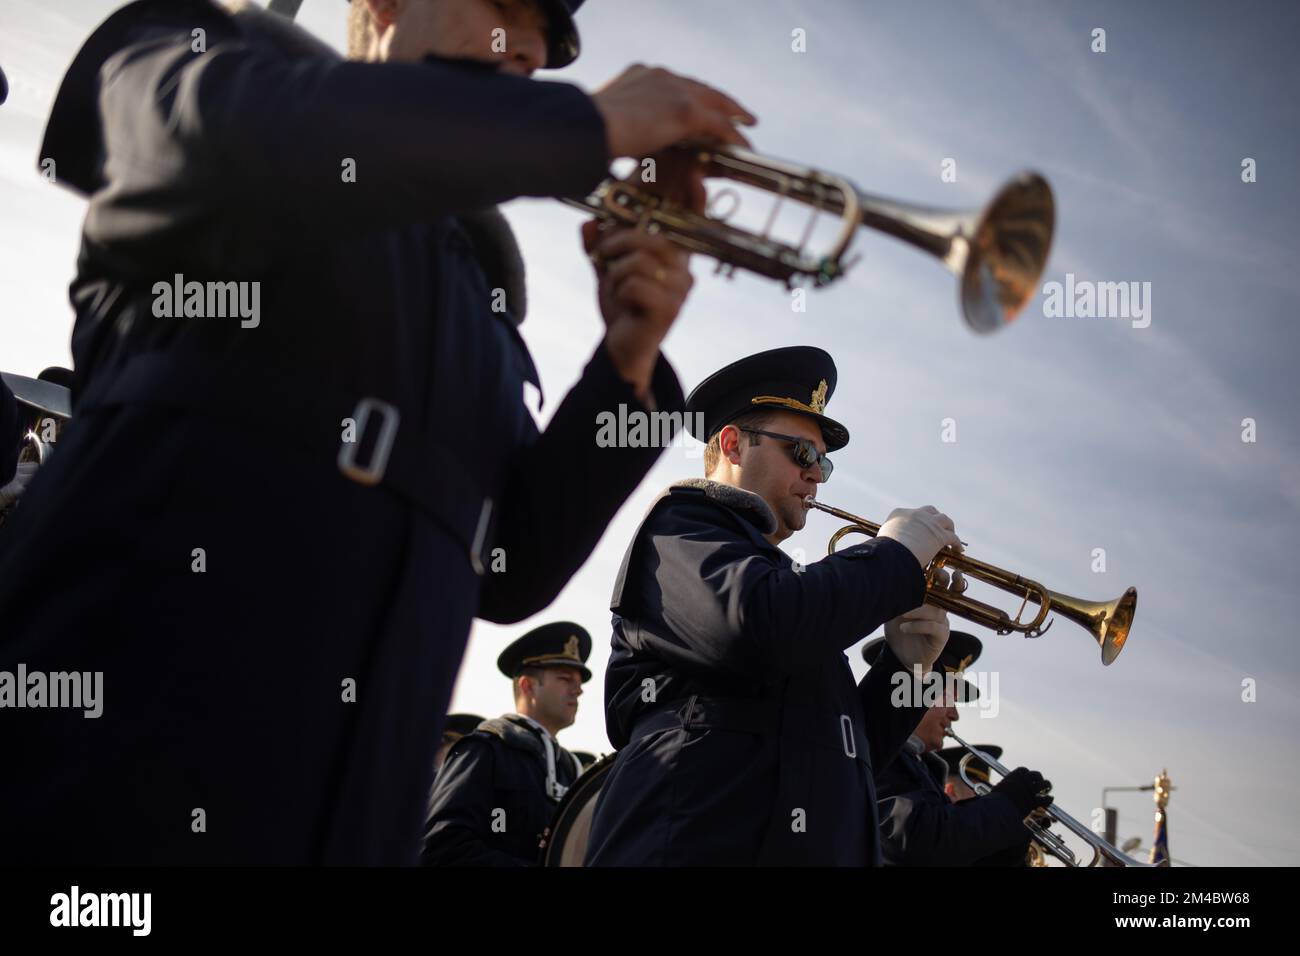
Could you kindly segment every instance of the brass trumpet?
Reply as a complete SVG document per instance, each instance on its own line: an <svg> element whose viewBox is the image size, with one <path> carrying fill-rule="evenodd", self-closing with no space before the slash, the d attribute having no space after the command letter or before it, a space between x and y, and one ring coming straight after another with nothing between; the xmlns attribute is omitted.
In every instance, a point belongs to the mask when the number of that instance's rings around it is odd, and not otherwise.
<svg viewBox="0 0 1300 956"><path fill-rule="evenodd" d="M739 268L792 285L803 280L821 287L842 277L855 260L845 258L860 225L884 232L935 256L958 277L962 315L973 332L986 333L1007 325L1033 296L1050 250L1055 218L1053 193L1043 176L1025 171L1007 182L981 211L953 212L901 203L860 191L846 178L733 147L683 147L710 177L727 178L777 195L761 233L730 225L724 217L698 214L626 180L606 179L589 197L564 201L601 218L659 233L685 248L718 260L718 271L730 276ZM787 199L811 207L811 214L796 245L770 236L780 207ZM818 252L805 250L820 212L840 217L837 232L828 249Z"/></svg>
<svg viewBox="0 0 1300 956"><path fill-rule="evenodd" d="M1053 623L1046 618L1053 612L1082 626L1100 646L1103 664L1108 666L1116 659L1126 642L1135 612L1137 591L1131 586L1119 597L1109 602L1090 602L1052 591L1037 582L970 557L953 547L944 547L926 569L926 603L941 607L950 613L1004 634L1018 632L1028 637L1037 637L1048 630ZM1021 597L1022 602L1014 617L992 605L964 596L965 584L946 586L939 581L939 572L946 568ZM833 554L845 535L858 534L874 537L879 533L880 525L810 498L805 499L806 505L849 522L829 539L828 554ZM1030 601L1039 607L1031 620L1022 621L1021 617Z"/></svg>
<svg viewBox="0 0 1300 956"><path fill-rule="evenodd" d="M1040 812L1063 826L1088 844L1094 853L1092 859L1086 866L1097 866L1104 859L1112 866L1148 868L1157 865L1137 860L1113 845L1076 819L1053 804ZM982 781L972 781L967 774L967 764L972 759L980 759L993 771L1004 777L1011 773L1007 768L990 755L971 745L949 728L945 734L969 752L959 762L959 774L964 783L979 795L987 795L993 788ZM1033 842L1040 850L1057 858L1068 866L1077 867L1081 865L1074 853L1061 837L1037 822L1032 814L1023 821L1031 833Z"/></svg>

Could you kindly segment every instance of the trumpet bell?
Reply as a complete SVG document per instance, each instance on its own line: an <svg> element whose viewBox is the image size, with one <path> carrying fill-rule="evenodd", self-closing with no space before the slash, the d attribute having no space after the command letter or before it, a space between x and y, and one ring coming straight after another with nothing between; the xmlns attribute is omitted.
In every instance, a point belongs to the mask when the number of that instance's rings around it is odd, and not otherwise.
<svg viewBox="0 0 1300 956"><path fill-rule="evenodd" d="M1091 602L1048 591L1052 611L1083 626L1100 646L1103 664L1108 666L1117 658L1124 646L1135 615L1137 596L1136 588L1129 587L1121 596L1110 602Z"/></svg>
<svg viewBox="0 0 1300 956"><path fill-rule="evenodd" d="M974 332L984 334L998 329L1011 322L1034 296L1049 254L1054 227L1055 205L1050 186L1041 175L1025 172L1006 183L981 214L969 236L960 230L954 237L952 249L944 261L960 276L960 295L963 319Z"/></svg>

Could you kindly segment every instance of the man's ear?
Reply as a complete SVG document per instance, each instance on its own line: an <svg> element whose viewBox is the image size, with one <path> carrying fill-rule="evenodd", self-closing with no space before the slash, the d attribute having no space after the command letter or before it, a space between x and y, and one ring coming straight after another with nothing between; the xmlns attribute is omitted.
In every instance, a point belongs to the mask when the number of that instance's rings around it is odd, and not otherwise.
<svg viewBox="0 0 1300 956"><path fill-rule="evenodd" d="M372 19L380 32L386 29L394 23L397 17L402 0L364 0L370 13Z"/></svg>
<svg viewBox="0 0 1300 956"><path fill-rule="evenodd" d="M734 464L738 464L740 459L739 444L740 431L735 425L726 425L719 433L719 446L720 456Z"/></svg>
<svg viewBox="0 0 1300 956"><path fill-rule="evenodd" d="M531 696L535 693L536 689L542 682L542 675L521 675L520 682L520 693L526 697Z"/></svg>

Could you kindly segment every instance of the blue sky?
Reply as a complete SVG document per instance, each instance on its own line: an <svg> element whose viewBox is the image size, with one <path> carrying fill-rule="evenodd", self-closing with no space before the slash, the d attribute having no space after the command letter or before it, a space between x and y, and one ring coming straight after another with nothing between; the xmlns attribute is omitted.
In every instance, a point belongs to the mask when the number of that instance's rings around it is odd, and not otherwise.
<svg viewBox="0 0 1300 956"><path fill-rule="evenodd" d="M1064 621L1037 641L987 634L979 669L999 673L1000 713L990 720L967 708L958 727L968 739L1002 744L1006 762L1043 769L1063 806L1086 822L1106 785L1140 784L1167 766L1177 788L1169 808L1173 855L1194 864L1297 864L1300 840L1289 799L1300 784L1291 569L1300 502L1296 304L1300 297L1294 250L1297 67L1292 63L1300 9L1289 3L818 2L657 0L649 7L626 0L589 0L580 15L584 57L554 78L594 89L632 62L657 64L704 79L736 95L761 119L752 136L759 150L844 174L870 192L943 207L977 207L1016 169L1035 168L1051 180L1059 206L1057 240L1043 280L1150 281L1153 321L1142 330L1119 318L1047 318L1039 295L1011 329L977 339L959 323L955 283L934 260L875 233L858 237L862 261L840 285L808 295L807 313L795 314L781 288L756 278L718 279L697 259L695 292L664 348L688 388L725 363L762 348L814 343L836 356L841 382L829 408L853 433L822 499L878 520L893 507L933 503L952 515L971 553L1085 598L1111 598L1133 583L1141 592L1135 627L1122 657L1106 669L1083 631ZM87 0L0 0L0 57L13 89L0 118L0 368L29 374L67 358L71 315L66 300L84 205L34 174L40 135L59 77L81 40L117 4ZM508 205L529 266L530 317L523 327L548 395L543 421L601 337L590 272L578 243L579 214L547 200ZM537 622L568 616L595 634L594 679L567 745L607 751L599 698L607 647L609 586L638 517L663 485L701 469L698 450L670 449L606 534L593 558ZM510 707L508 687L493 665L503 643L527 627L476 626L453 706L492 715ZM342 45L344 3L306 0L299 21L328 42ZM1150 797L1120 795L1121 834L1151 840ZM820 515L786 545L816 559L834 525ZM1242 158L1256 159L1258 182L1241 182ZM1090 52L1091 30L1106 29L1107 52ZM957 160L957 182L940 181L943 159ZM1242 443L1242 419L1256 420L1257 442ZM1093 548L1106 549L1107 572L1092 571ZM793 29L806 30L807 52L791 51ZM956 420L957 441L940 440L946 418ZM1242 701L1242 680L1256 681L1257 700Z"/></svg>

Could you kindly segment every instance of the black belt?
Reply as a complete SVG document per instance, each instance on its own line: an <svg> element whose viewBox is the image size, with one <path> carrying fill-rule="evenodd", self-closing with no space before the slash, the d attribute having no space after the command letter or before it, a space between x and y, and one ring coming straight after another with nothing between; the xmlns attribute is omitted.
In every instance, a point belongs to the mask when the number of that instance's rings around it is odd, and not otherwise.
<svg viewBox="0 0 1300 956"><path fill-rule="evenodd" d="M632 729L631 739L637 739L650 733L671 729L715 729L725 731L750 733L765 736L775 736L780 734L783 704L779 699L721 698L694 695L686 699L668 702L639 718Z"/></svg>
<svg viewBox="0 0 1300 956"><path fill-rule="evenodd" d="M398 406L375 396L344 393L319 382L295 381L291 375L254 366L219 364L219 360L154 352L133 357L107 381L92 383L77 400L76 411L115 406L148 405L183 408L261 428L276 426L276 434L328 468L331 459L344 476L363 485L382 485L426 513L465 545L475 574L483 575L490 542L494 503L432 436L420 433L414 421L403 424ZM359 462L363 441L373 428L377 432L368 461ZM342 420L348 416L355 421L355 441L342 441Z"/></svg>
<svg viewBox="0 0 1300 956"><path fill-rule="evenodd" d="M836 714L828 710L785 702L780 699L718 698L695 695L687 699L668 702L638 718L631 731L630 740L635 740L653 733L673 729L701 730L712 729L753 734L761 736L779 736L782 732L784 718L789 710L815 713L826 718L829 726L833 724L839 728L839 737L817 738L808 743L813 746L842 751L844 755L857 761L870 775L872 771L869 752L859 753L853 735L852 719L847 715Z"/></svg>

